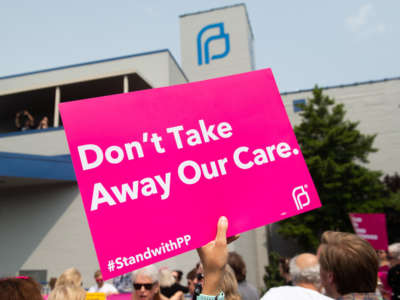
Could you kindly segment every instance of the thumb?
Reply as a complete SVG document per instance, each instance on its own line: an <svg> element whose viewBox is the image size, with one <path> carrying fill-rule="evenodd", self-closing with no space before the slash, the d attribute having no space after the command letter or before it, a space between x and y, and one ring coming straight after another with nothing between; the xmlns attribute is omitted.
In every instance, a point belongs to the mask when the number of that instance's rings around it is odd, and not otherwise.
<svg viewBox="0 0 400 300"><path fill-rule="evenodd" d="M228 227L228 221L226 217L224 216L223 216L219 218L218 222L216 239L214 239L218 242L226 243L226 235Z"/></svg>

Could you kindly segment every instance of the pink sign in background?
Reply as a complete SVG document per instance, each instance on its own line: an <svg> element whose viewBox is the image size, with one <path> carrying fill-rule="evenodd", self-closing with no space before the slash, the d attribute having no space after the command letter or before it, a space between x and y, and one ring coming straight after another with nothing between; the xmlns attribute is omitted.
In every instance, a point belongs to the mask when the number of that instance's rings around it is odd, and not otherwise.
<svg viewBox="0 0 400 300"><path fill-rule="evenodd" d="M130 293L126 293L124 294L108 295L107 298L107 300L131 300L132 298L131 294Z"/></svg>
<svg viewBox="0 0 400 300"><path fill-rule="evenodd" d="M271 71L268 69L210 80L168 87L64 103L60 104L60 110L81 195L103 277L107 279L202 246L215 237L217 220L222 214L229 219L228 236L249 230L320 207L321 204L292 129Z"/></svg>
<svg viewBox="0 0 400 300"><path fill-rule="evenodd" d="M366 240L371 244L374 249L379 250L388 250L388 241L386 223L386 219L385 214L381 213L349 213L350 217L355 233L362 238Z"/></svg>

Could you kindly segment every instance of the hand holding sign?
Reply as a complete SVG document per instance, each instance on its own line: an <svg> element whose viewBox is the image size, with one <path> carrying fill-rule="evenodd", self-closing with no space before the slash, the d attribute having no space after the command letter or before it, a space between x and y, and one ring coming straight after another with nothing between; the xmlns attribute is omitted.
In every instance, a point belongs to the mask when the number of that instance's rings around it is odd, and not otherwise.
<svg viewBox="0 0 400 300"><path fill-rule="evenodd" d="M218 295L220 291L220 284L222 279L224 268L227 263L228 254L227 245L227 239L226 235L228 227L228 220L224 217L220 217L217 227L217 234L215 239L206 245L202 247L197 249L204 271L205 281L203 289L203 293L209 295Z"/></svg>

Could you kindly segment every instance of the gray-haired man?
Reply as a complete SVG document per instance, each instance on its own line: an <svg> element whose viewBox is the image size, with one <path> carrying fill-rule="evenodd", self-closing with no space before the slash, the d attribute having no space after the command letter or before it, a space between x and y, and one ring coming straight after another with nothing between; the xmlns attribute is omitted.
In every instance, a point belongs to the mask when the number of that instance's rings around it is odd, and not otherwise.
<svg viewBox="0 0 400 300"><path fill-rule="evenodd" d="M310 300L332 300L332 299L320 293L321 289L319 265L317 256L309 253L303 253L291 259L289 268L290 268L289 272L294 286L283 286L275 288L271 288L261 299L262 300L290 299L303 300L309 299Z"/></svg>

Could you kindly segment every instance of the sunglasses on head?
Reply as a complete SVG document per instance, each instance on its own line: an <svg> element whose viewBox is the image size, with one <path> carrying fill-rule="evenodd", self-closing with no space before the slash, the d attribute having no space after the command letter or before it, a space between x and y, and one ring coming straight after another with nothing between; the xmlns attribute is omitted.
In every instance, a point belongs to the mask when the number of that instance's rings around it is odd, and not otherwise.
<svg viewBox="0 0 400 300"><path fill-rule="evenodd" d="M152 283L141 284L139 283L134 283L133 285L135 290L140 290L142 287L143 285L146 290L151 290L154 284Z"/></svg>

